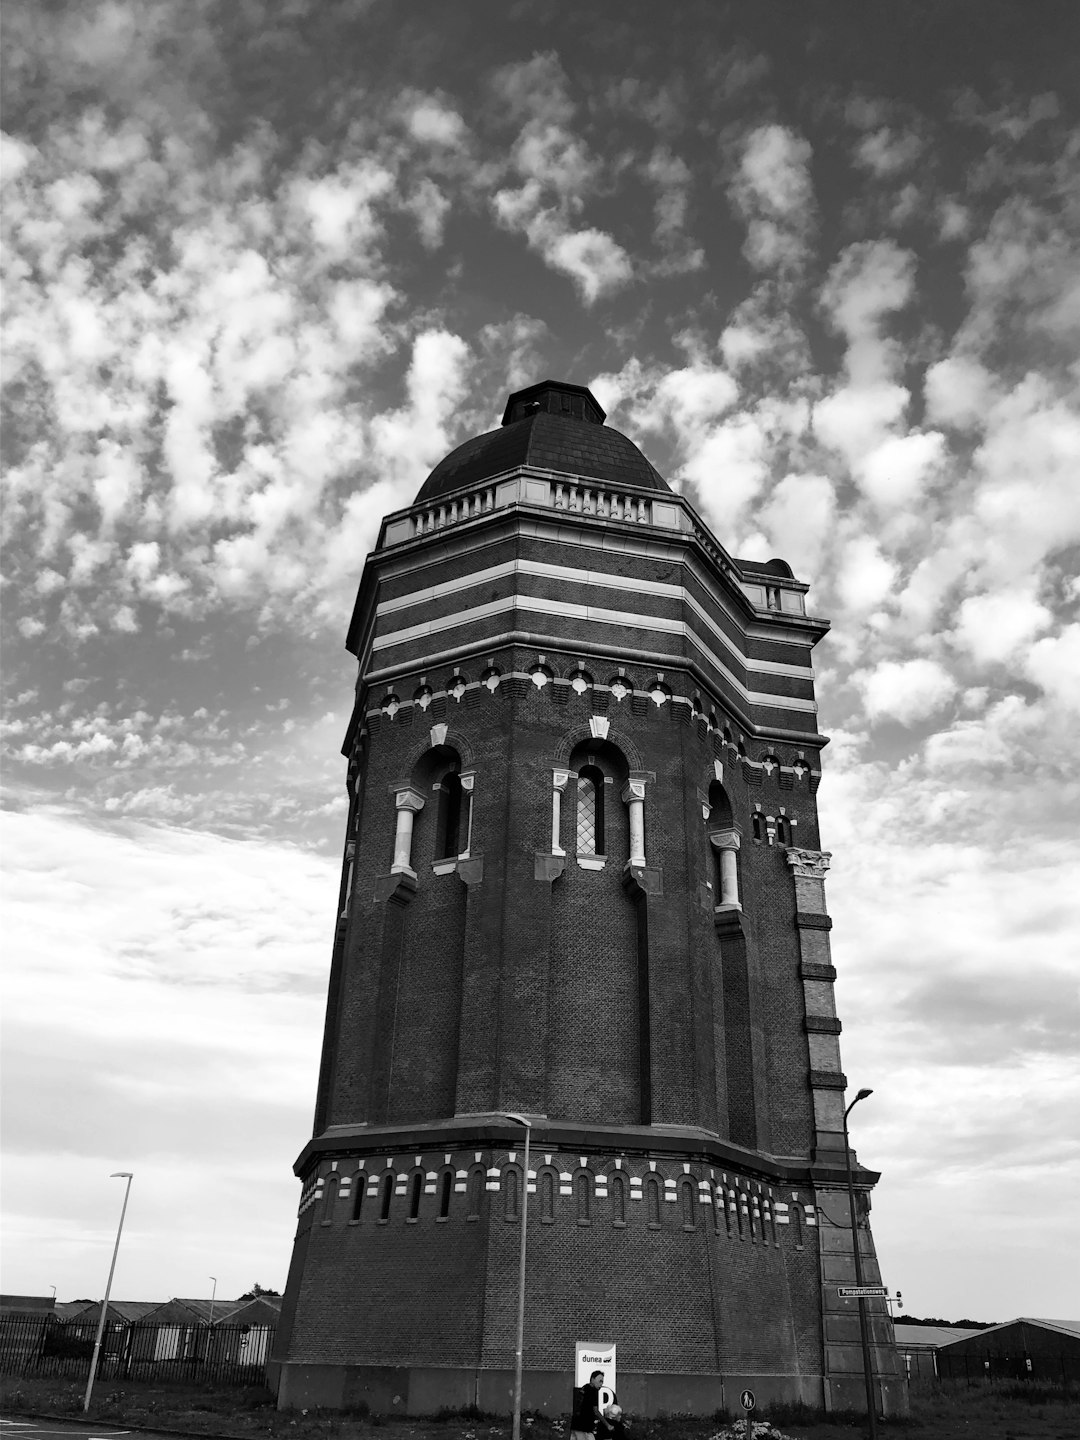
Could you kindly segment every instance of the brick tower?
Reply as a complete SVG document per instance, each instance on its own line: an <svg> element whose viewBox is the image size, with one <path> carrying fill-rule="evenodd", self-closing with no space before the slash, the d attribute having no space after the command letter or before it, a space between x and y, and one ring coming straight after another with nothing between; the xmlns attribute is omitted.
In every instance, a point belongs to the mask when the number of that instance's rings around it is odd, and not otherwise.
<svg viewBox="0 0 1080 1440"><path fill-rule="evenodd" d="M864 1404L857 1311L835 1291L854 1274L842 1135L844 1095L815 794L820 776L811 652L828 625L805 614L805 589L785 563L734 560L583 387L546 381L509 397L501 428L463 443L436 467L409 508L386 517L364 571L346 644L360 663L346 745L350 805L314 1132L296 1165L303 1193L277 1348L282 1406L367 1404L416 1413L469 1404L506 1411L513 1372L521 1205L529 1203L524 1405L566 1410L576 1339L616 1343L620 1401L634 1411L713 1411L749 1383L763 1403L784 1397L840 1409ZM873 1359L887 1410L903 1405L884 1302L872 1302ZM875 1174L857 1166L865 1278L879 1279L867 1215ZM503 1111L532 1121L530 1174L522 1176L522 1128Z"/></svg>

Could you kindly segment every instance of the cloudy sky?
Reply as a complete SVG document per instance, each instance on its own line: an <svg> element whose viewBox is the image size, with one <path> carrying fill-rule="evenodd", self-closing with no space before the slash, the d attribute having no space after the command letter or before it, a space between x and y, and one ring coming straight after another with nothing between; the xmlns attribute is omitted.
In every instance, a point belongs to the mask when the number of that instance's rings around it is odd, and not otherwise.
<svg viewBox="0 0 1080 1440"><path fill-rule="evenodd" d="M468 0L8 0L2 162L6 235L5 450L5 874L7 949L5 1291L100 1295L127 1168L137 1172L115 1294L144 1300L284 1284L298 1189L290 1164L309 1134L345 807L340 746L354 677L342 641L358 576L381 514L405 503L452 444L497 424L508 389L551 375L587 384L736 555L788 558L834 629L817 653L822 728L831 735L821 792L846 1073L876 1092L854 1115L860 1159L884 1172L873 1212L885 1278L916 1314L948 1317L1075 1316L1080 1085L1076 1061L1080 848L1075 738L1080 717L1080 139L1075 68L1080 16L1073 1L816 5Z"/></svg>

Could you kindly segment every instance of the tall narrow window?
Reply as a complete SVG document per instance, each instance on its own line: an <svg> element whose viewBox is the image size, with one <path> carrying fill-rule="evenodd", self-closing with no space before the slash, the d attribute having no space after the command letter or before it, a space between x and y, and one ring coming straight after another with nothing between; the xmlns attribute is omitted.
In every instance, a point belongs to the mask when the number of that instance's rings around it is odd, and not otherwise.
<svg viewBox="0 0 1080 1440"><path fill-rule="evenodd" d="M696 1229L696 1202L693 1183L689 1178L684 1178L680 1184L680 1196L683 1227L687 1229Z"/></svg>
<svg viewBox="0 0 1080 1440"><path fill-rule="evenodd" d="M457 856L461 850L462 788L460 777L454 773L448 773L441 779L438 813L437 858L452 858Z"/></svg>
<svg viewBox="0 0 1080 1440"><path fill-rule="evenodd" d="M379 1215L380 1220L385 1222L389 1218L394 1182L394 1176L388 1170L383 1176L380 1182L379 1195L380 1204Z"/></svg>
<svg viewBox="0 0 1080 1440"><path fill-rule="evenodd" d="M510 1166L506 1170L503 1183L504 1187L504 1218L508 1220L517 1220L519 1216L519 1194L520 1182L517 1167Z"/></svg>
<svg viewBox="0 0 1080 1440"><path fill-rule="evenodd" d="M323 1200L322 1219L324 1223L330 1223L334 1217L335 1207L338 1196L339 1181L337 1175L329 1175L326 1181Z"/></svg>
<svg viewBox="0 0 1080 1440"><path fill-rule="evenodd" d="M604 855L604 777L596 766L586 766L579 773L577 781L577 813L576 846L578 855Z"/></svg>
<svg viewBox="0 0 1080 1440"><path fill-rule="evenodd" d="M579 1224L590 1223L591 1219L591 1186L589 1174L581 1173L576 1177L575 1188L577 1207L577 1219Z"/></svg>
<svg viewBox="0 0 1080 1440"><path fill-rule="evenodd" d="M545 1170L540 1177L540 1215L541 1221L554 1222L555 1177L550 1170Z"/></svg>
<svg viewBox="0 0 1080 1440"><path fill-rule="evenodd" d="M615 1173L609 1179L612 1215L613 1223L617 1225L626 1224L626 1189L625 1182L621 1174Z"/></svg>
<svg viewBox="0 0 1080 1440"><path fill-rule="evenodd" d="M355 1221L360 1221L365 1191L366 1178L363 1172L358 1172L354 1178L354 1187L351 1219Z"/></svg>
<svg viewBox="0 0 1080 1440"><path fill-rule="evenodd" d="M446 1169L441 1176L439 1192L439 1218L444 1219L448 1217L449 1213L452 1184L452 1176L450 1171Z"/></svg>
<svg viewBox="0 0 1080 1440"><path fill-rule="evenodd" d="M648 1175L645 1182L647 1222L650 1228L659 1228L661 1223L660 1216L660 1188L659 1183L655 1175Z"/></svg>
<svg viewBox="0 0 1080 1440"><path fill-rule="evenodd" d="M468 1179L466 1201L467 1199L466 1214L467 1220L475 1221L479 1219L485 1178L482 1166L476 1165L471 1169Z"/></svg>
<svg viewBox="0 0 1080 1440"><path fill-rule="evenodd" d="M416 1172L410 1177L409 1190L409 1219L418 1219L423 1182L423 1178L420 1172Z"/></svg>

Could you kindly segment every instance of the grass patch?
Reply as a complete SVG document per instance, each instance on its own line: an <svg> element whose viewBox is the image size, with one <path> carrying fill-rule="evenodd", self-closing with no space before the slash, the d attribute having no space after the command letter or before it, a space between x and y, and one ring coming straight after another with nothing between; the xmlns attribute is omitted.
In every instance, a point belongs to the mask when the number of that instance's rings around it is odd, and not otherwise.
<svg viewBox="0 0 1080 1440"><path fill-rule="evenodd" d="M233 1387L163 1384L135 1381L119 1385L105 1381L96 1388L91 1418L144 1429L177 1430L264 1440L510 1440L510 1418L471 1407L445 1408L429 1418L371 1414L363 1401L351 1410L277 1411L272 1392L260 1386ZM1080 1388L1049 1383L1004 1381L978 1384L917 1382L911 1386L911 1417L881 1422L881 1434L898 1440L1075 1440L1080 1433ZM793 1440L860 1440L868 1433L865 1418L855 1414L826 1414L802 1404L780 1404L755 1411L754 1420L768 1421ZM80 1415L85 1381L11 1376L0 1381L0 1408L11 1412ZM711 1418L672 1414L646 1419L630 1417L630 1440L710 1440L733 1422L730 1413L718 1410ZM534 1412L523 1415L523 1440L566 1440L568 1417Z"/></svg>

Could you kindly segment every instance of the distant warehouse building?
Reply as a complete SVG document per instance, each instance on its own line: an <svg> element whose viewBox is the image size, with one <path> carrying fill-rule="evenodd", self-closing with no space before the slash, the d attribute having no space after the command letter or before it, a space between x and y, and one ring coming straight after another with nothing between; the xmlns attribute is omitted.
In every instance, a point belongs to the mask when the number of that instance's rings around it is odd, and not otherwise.
<svg viewBox="0 0 1080 1440"><path fill-rule="evenodd" d="M1022 1317L961 1338L941 1347L938 1352L938 1374L944 1379L987 1378L1012 1378L1054 1381L1080 1380L1080 1322Z"/></svg>
<svg viewBox="0 0 1080 1440"><path fill-rule="evenodd" d="M985 1332L980 1329L907 1323L894 1322L896 1345L903 1372L909 1380L914 1379L937 1378L938 1372L937 1357L941 1347L958 1340L977 1336Z"/></svg>

